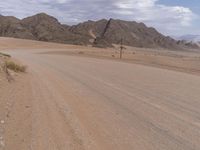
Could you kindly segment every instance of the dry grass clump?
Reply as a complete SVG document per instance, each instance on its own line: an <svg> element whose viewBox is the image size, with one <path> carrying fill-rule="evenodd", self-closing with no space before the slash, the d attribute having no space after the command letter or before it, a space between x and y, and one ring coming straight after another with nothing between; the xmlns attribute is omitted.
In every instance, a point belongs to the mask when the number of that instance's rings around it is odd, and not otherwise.
<svg viewBox="0 0 200 150"><path fill-rule="evenodd" d="M6 62L5 60L5 66L6 68L14 71L15 72L26 72L26 66L20 65L15 63L15 62L7 60Z"/></svg>
<svg viewBox="0 0 200 150"><path fill-rule="evenodd" d="M6 57L10 57L8 58L12 57L8 54L2 53L0 51L0 55Z"/></svg>

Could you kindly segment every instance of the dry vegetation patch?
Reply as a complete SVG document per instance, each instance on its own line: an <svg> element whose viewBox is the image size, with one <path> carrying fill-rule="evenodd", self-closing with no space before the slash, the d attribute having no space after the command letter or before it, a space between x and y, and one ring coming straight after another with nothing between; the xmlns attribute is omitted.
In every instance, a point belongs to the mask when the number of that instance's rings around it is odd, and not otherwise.
<svg viewBox="0 0 200 150"><path fill-rule="evenodd" d="M12 59L10 55L2 53L0 53L0 78L3 79L7 79L9 81L15 80L14 79L13 75L16 73L23 72L23 73L26 72L26 66L22 65L19 64L21 63L18 63Z"/></svg>
<svg viewBox="0 0 200 150"><path fill-rule="evenodd" d="M26 72L26 66L22 65L20 65L11 60L6 60L4 64L5 66L5 68L9 69L15 72Z"/></svg>
<svg viewBox="0 0 200 150"><path fill-rule="evenodd" d="M0 56L5 57L11 58L9 57L12 57L8 54L2 53L0 51Z"/></svg>

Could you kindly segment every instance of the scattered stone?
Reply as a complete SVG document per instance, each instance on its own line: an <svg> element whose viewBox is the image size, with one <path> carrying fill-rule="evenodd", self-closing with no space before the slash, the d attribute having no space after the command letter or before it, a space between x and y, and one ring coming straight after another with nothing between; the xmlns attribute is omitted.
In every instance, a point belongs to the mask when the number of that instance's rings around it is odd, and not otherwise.
<svg viewBox="0 0 200 150"><path fill-rule="evenodd" d="M5 110L6 108L8 111L9 107L10 106L5 106Z"/></svg>
<svg viewBox="0 0 200 150"><path fill-rule="evenodd" d="M30 108L30 106L25 106L25 108Z"/></svg>
<svg viewBox="0 0 200 150"><path fill-rule="evenodd" d="M85 52L82 51L78 52L78 54L85 54L83 53Z"/></svg>
<svg viewBox="0 0 200 150"><path fill-rule="evenodd" d="M3 124L6 122L3 120L1 120L0 123Z"/></svg>
<svg viewBox="0 0 200 150"><path fill-rule="evenodd" d="M0 134L3 134L4 133L4 129L2 128L0 128Z"/></svg>
<svg viewBox="0 0 200 150"><path fill-rule="evenodd" d="M0 141L0 148L3 147L5 147L5 142L4 141Z"/></svg>

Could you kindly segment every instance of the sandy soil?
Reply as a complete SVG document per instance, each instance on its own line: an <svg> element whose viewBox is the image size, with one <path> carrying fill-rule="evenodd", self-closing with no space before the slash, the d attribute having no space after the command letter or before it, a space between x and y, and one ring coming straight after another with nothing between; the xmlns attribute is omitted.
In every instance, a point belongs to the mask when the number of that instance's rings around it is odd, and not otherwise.
<svg viewBox="0 0 200 150"><path fill-rule="evenodd" d="M20 45L14 49L10 46L4 47L4 51L10 54L28 66L28 73L16 75L16 80L9 84L3 80L0 85L0 120L2 121L0 125L0 149L11 150L15 149L26 150L42 150L46 149L53 150L63 150L70 149L79 150L83 149L88 150L109 150L113 149L120 150L191 150L200 150L200 121L199 117L200 113L200 103L199 99L200 95L200 77L198 74L198 63L195 68L196 75L190 74L190 65L187 73L180 72L170 66L169 69L162 69L162 65L159 66L160 61L155 61L158 67L153 67L147 62L156 58L163 61L162 64L170 63L175 64L175 58L180 58L189 62L191 59L198 62L198 52L172 52L166 51L160 52L152 50L139 52L136 48L135 51L139 59L144 60L138 55L149 57L148 61L143 63L151 66L143 65L130 63L128 58L123 60L128 62L117 61L115 57L111 59L114 50L105 51L105 50L78 47L69 45L59 48L57 48L52 45L50 50L44 45L32 48L31 44L20 49ZM176 65L174 66L179 69L180 67ZM80 50L84 52L80 55ZM91 57L91 53L95 53Z"/></svg>
<svg viewBox="0 0 200 150"><path fill-rule="evenodd" d="M175 51L160 49L135 48L126 46L123 52L123 60L120 61L131 63L140 64L150 66L172 70L195 74L200 74L200 50ZM10 38L4 38L0 37L0 50L4 51L5 50L13 50L11 49L20 50L34 50L33 53L55 54L60 55L67 55L97 58L110 59L114 60L119 61L119 45L115 45L115 48L102 49L96 48L89 46L88 47L62 44L42 42L29 40L25 40Z"/></svg>
<svg viewBox="0 0 200 150"><path fill-rule="evenodd" d="M120 61L137 64L140 64L150 66L172 70L196 74L200 74L200 50L198 51L191 51L183 52L179 51L161 50L156 50L140 48L133 48L127 47L127 49L123 51L123 59L121 60L119 58L119 50L117 46L115 49L105 49L89 48L85 49L75 48L68 49L50 50L42 53L45 53L43 54L69 55L76 56L89 57L105 59L111 59L116 61Z"/></svg>

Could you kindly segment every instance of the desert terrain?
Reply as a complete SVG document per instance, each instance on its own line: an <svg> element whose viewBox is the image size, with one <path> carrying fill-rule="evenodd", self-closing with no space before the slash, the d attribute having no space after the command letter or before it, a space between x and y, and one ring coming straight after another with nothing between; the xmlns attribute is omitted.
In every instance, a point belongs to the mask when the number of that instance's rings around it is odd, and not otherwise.
<svg viewBox="0 0 200 150"><path fill-rule="evenodd" d="M161 49L154 49L125 47L123 55L123 59L119 61L119 47L103 49L86 46L79 46L42 42L9 38L0 38L0 52L11 55L14 60L27 66L26 73L18 73L10 72L13 80L8 82L3 72L0 72L0 150L71 150L142 150L200 150L200 130L200 103L199 99L200 95L200 53L197 51L173 51Z"/></svg>

